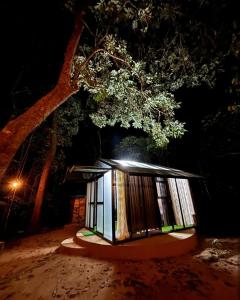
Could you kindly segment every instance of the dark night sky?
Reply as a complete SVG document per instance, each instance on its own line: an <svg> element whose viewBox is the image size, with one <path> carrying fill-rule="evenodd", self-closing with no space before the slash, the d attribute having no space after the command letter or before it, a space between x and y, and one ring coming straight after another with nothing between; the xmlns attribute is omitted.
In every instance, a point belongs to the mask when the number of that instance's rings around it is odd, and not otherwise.
<svg viewBox="0 0 240 300"><path fill-rule="evenodd" d="M54 6L56 1L48 1L49 3L42 1L7 1L0 4L1 36L1 69L4 80L2 87L1 116L0 126L2 126L13 113L13 102L15 103L16 109L16 113L20 113L40 96L53 86L57 78L59 69L61 65L64 51L71 27L71 22L70 15L65 14Z"/></svg>
<svg viewBox="0 0 240 300"><path fill-rule="evenodd" d="M11 115L21 113L32 103L51 88L56 81L63 57L65 47L71 28L71 16L59 9L56 9L58 0L50 1L8 1L0 4L1 36L2 41L1 46L2 56L1 66L4 82L2 86L2 99L0 103L0 128L4 125ZM191 121L191 116L195 115L195 120L199 120L205 113L208 113L215 109L215 104L219 105L221 102L222 91L216 93L205 90L204 92L191 92L185 93L184 91L179 93L179 100L184 99L183 109L178 113L180 118Z"/></svg>
<svg viewBox="0 0 240 300"><path fill-rule="evenodd" d="M42 95L52 88L56 82L63 58L63 53L71 31L72 21L71 15L58 8L58 0L43 1L5 1L0 3L1 57L1 72L2 76L0 110L0 127L4 126L9 117L21 113ZM208 114L215 112L221 107L225 105L224 84L224 78L219 80L217 87L211 91L206 88L179 91L178 98L183 101L182 108L176 116L187 122L186 127L189 131L182 140L172 144L175 152L175 158L173 167L177 167L192 171L199 172L199 152L201 136L201 119ZM90 126L82 130L82 135L74 139L75 149L71 150L71 164L75 159L80 162L78 156L89 162L98 155L99 149L96 130ZM102 148L103 156L108 157L112 155L111 149L127 132L123 130L106 128L102 130ZM219 175L219 165L224 166L226 172L230 172L228 178L237 179L232 176L240 161L231 161L218 161L209 167L210 171L215 177ZM230 194L234 202L232 206L233 219L229 220L229 226L237 224L237 215L233 212L238 193L233 191L237 185L234 181L232 190L229 189L229 181L222 197ZM217 185L212 187L215 199L211 210L218 200ZM224 204L219 208L220 214L224 217ZM87 146L78 144L89 137ZM221 182L218 177L218 183Z"/></svg>
<svg viewBox="0 0 240 300"><path fill-rule="evenodd" d="M60 8L58 0L50 1L8 1L0 4L1 35L2 43L2 56L1 67L4 80L1 93L2 97L0 104L0 127L4 126L9 117L21 113L35 101L53 87L57 79L63 58L63 53L71 31L72 19L71 15L65 12ZM217 111L217 107L221 107L224 103L224 83L220 81L217 88L212 91L206 88L202 88L190 90L182 90L178 92L177 99L183 100L182 107L177 113L177 117L187 123L186 127L188 131L183 140L186 146L182 147L183 141L174 143L181 154L181 161L175 161L178 167L186 168L193 171L198 172L195 162L195 151L198 151L199 135L199 131L202 118L208 114ZM75 148L71 152L72 162L78 156L85 157L88 162L96 158L98 149L98 142L93 147L95 137L98 137L96 132L90 125L90 128L83 128L79 137L74 139ZM112 148L126 134L126 130L106 128L101 130L102 142L102 155L106 157L112 156ZM85 146L81 145L82 137L86 140L89 136L89 147L94 151L89 151Z"/></svg>
<svg viewBox="0 0 240 300"><path fill-rule="evenodd" d="M59 8L59 0L43 1L18 1L5 1L0 4L1 38L1 49L2 53L1 58L1 69L4 80L2 85L0 107L0 127L4 126L9 117L21 113L42 95L52 88L56 82L63 58L64 51L71 29L72 22L71 15ZM220 80L217 88L211 91L206 88L179 91L176 99L183 100L182 109L177 112L177 117L187 122L186 127L189 131L184 138L187 145L184 149L180 149L184 157L186 153L187 158L179 163L179 167L184 167L191 168L191 162L189 158L194 151L190 153L186 149L193 148L197 148L199 139L198 137L201 119L208 114L214 112L224 104L224 86ZM113 154L108 150L125 135L127 131L108 128L101 130L102 138L103 155L106 156ZM91 137L95 136L94 129L90 127ZM86 127L84 136L88 135ZM78 148L77 142L75 138L75 144ZM88 154L86 149L83 153Z"/></svg>

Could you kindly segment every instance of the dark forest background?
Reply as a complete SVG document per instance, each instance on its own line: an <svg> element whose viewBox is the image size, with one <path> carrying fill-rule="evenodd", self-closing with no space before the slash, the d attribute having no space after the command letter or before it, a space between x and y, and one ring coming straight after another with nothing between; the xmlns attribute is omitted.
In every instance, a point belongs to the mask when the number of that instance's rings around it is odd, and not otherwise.
<svg viewBox="0 0 240 300"><path fill-rule="evenodd" d="M204 86L193 88L183 88L177 91L177 97L182 103L176 117L186 123L186 133L182 138L170 142L166 148L152 151L146 151L146 135L139 130L133 129L128 130L117 126L99 129L93 124L88 116L87 95L81 90L78 95L82 102L63 108L70 111L69 117L71 120L71 109L79 109L77 124L78 129L69 143L64 142L58 148L58 155L53 168L48 191L42 214L42 224L46 226L60 225L68 221L69 199L74 195L84 193L84 187L78 187L68 184L64 180L67 167L76 164L91 165L100 157L106 158L133 159L139 159L189 171L204 176L208 191L202 199L202 203L198 200L202 232L209 234L226 235L239 234L240 223L238 204L240 199L239 186L240 155L239 72L239 57L229 55L222 67L223 71L218 74L215 86L211 88ZM0 127L4 126L8 120L22 113L41 96L48 92L56 83L63 58L63 54L72 28L72 15L62 8L61 1L8 1L0 4L1 38L1 69L2 77L0 111ZM9 225L12 232L23 230L27 227L33 205L34 193L34 182L40 171L47 141L50 118L29 137L17 154L8 172L9 177L22 167L22 175L29 180L29 184L16 197L16 201ZM224 11L225 17L221 22L228 22L229 18L235 20L237 11L233 3L228 2ZM125 138L131 136L133 142L136 137L143 137L142 142L121 144ZM1 197L6 198L8 194L3 181L1 188ZM74 126L67 122L65 117L66 126ZM215 6L220 5L215 0Z"/></svg>

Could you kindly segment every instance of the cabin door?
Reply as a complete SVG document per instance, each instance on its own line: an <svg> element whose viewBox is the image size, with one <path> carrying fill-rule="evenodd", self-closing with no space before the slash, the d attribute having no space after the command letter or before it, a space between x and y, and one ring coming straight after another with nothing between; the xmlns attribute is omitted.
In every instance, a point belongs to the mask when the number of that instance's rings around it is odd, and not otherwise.
<svg viewBox="0 0 240 300"><path fill-rule="evenodd" d="M159 210L161 218L161 222L162 232L168 232L173 230L173 229L172 225L175 223L174 218L173 210L170 197L167 182L168 181L164 178L160 177L156 177L156 181L157 197Z"/></svg>
<svg viewBox="0 0 240 300"><path fill-rule="evenodd" d="M101 234L103 234L103 211L104 207L103 196L103 181L104 183L103 177L102 177L98 179L98 180L91 183L90 193L89 212L89 228Z"/></svg>

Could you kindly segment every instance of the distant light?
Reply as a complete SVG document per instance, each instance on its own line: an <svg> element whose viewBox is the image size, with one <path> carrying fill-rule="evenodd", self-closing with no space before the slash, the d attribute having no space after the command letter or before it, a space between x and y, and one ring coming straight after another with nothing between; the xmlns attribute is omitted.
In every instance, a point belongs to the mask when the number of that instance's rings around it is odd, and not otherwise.
<svg viewBox="0 0 240 300"><path fill-rule="evenodd" d="M121 160L117 161L123 166L129 166L129 162L127 161Z"/></svg>
<svg viewBox="0 0 240 300"><path fill-rule="evenodd" d="M125 167L135 167L148 169L161 170L169 170L169 168L164 167L151 164L145 163L129 160L112 160L114 161Z"/></svg>
<svg viewBox="0 0 240 300"><path fill-rule="evenodd" d="M123 166L127 166L125 167L130 166L135 166L139 163L138 162L129 160L113 160L116 162L122 165Z"/></svg>
<svg viewBox="0 0 240 300"><path fill-rule="evenodd" d="M13 180L9 182L9 188L13 190L17 190L18 189L23 185L23 181L20 179L13 179Z"/></svg>

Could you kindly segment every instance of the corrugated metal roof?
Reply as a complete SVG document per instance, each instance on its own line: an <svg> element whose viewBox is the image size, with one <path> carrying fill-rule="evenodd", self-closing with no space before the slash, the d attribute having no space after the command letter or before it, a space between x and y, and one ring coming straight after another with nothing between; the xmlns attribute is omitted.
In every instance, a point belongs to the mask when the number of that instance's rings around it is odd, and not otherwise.
<svg viewBox="0 0 240 300"><path fill-rule="evenodd" d="M82 166L74 165L68 172L66 176L66 180L87 182L95 180L100 177L112 168L117 169L130 174L134 175L159 176L163 177L186 178L202 178L202 176L176 169L158 165L152 164L133 161L124 160L106 159L99 159L100 164L98 163L96 164L100 166Z"/></svg>
<svg viewBox="0 0 240 300"><path fill-rule="evenodd" d="M100 161L112 167L123 171L132 174L139 174L151 175L169 177L190 178L202 178L202 176L187 172L177 169L167 167L153 164L145 163L134 161L125 160L105 159L100 159Z"/></svg>

